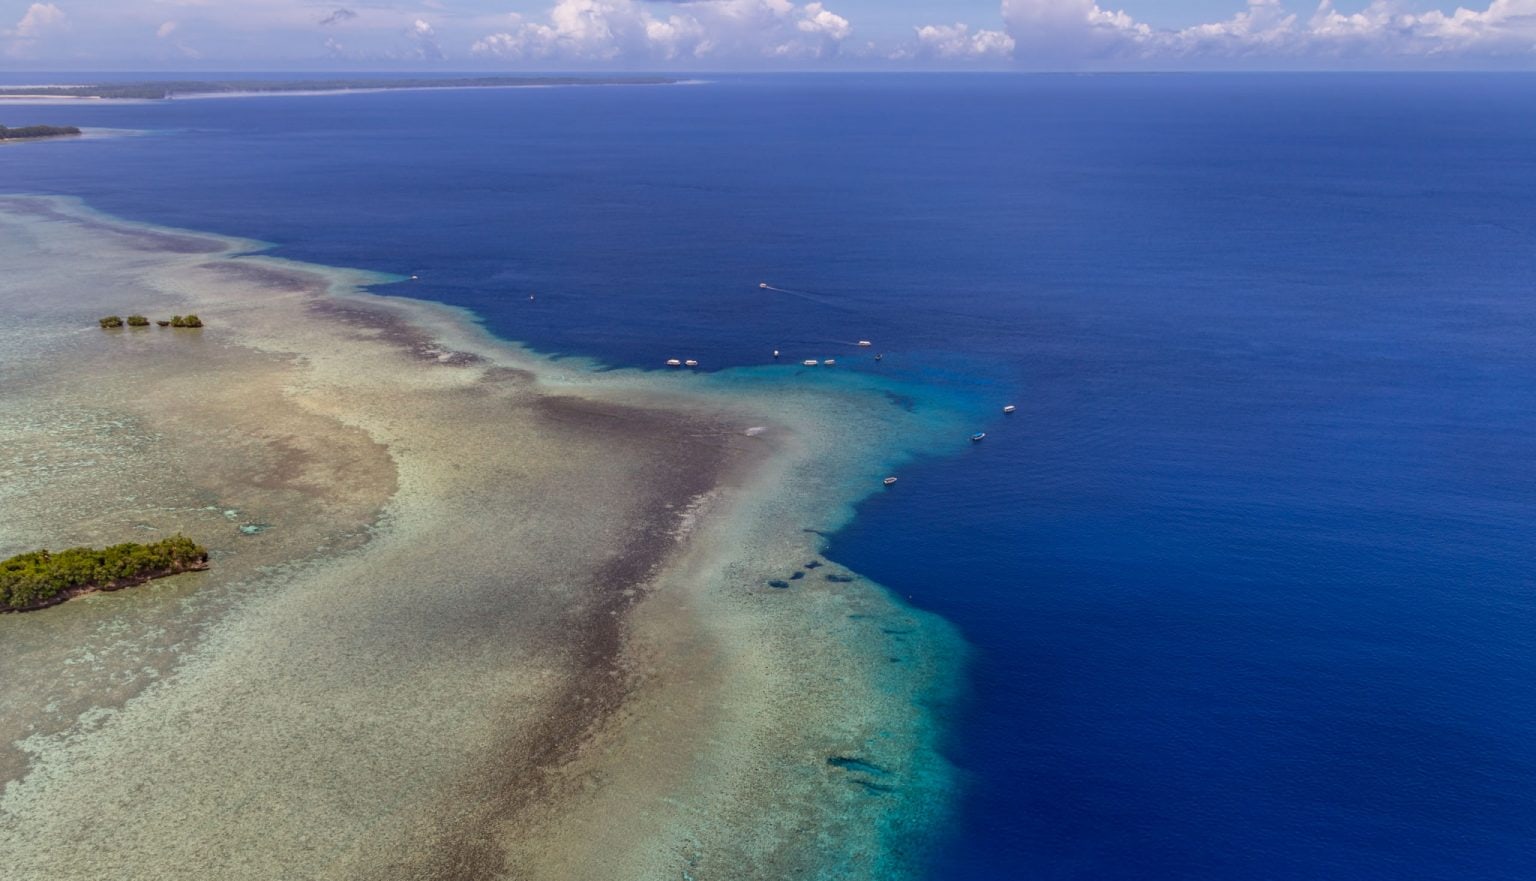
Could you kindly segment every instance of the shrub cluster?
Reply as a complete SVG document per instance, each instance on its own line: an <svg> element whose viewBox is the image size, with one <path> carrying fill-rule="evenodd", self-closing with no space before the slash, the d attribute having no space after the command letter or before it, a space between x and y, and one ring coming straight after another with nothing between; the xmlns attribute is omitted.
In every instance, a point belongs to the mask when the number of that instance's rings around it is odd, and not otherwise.
<svg viewBox="0 0 1536 881"><path fill-rule="evenodd" d="M208 557L207 550L180 534L151 544L124 543L99 550L86 547L77 547L54 553L44 550L21 554L0 562L0 610L19 610L46 604L60 593L77 588L111 588L142 580L205 567Z"/></svg>
<svg viewBox="0 0 1536 881"><path fill-rule="evenodd" d="M168 320L161 319L153 322L161 327L194 328L202 328L204 324L197 315L192 314L186 315L177 315ZM124 319L116 314L98 319L100 326L105 329L112 328L120 328L124 326ZM126 321L127 326L140 327L147 327L152 322L146 316L134 314L128 317Z"/></svg>

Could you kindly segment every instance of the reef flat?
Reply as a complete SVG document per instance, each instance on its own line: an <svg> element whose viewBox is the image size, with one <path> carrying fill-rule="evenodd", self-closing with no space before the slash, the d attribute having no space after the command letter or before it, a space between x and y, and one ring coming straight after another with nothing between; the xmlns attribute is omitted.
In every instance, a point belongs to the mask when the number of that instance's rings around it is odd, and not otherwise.
<svg viewBox="0 0 1536 881"><path fill-rule="evenodd" d="M937 747L964 648L948 627L820 556L821 534L836 528L891 461L960 434L944 407L904 406L870 380L792 376L776 368L711 377L594 370L573 360L550 361L488 336L466 314L439 305L366 293L384 277L251 255L260 244L118 221L63 198L0 198L0 256L8 270L0 311L0 556L43 544L107 544L149 532L198 534L218 564L213 570L0 621L0 858L8 879L669 879L896 878L915 875L948 812L955 780ZM95 317L123 306L220 315L216 326L169 340L97 331Z"/></svg>

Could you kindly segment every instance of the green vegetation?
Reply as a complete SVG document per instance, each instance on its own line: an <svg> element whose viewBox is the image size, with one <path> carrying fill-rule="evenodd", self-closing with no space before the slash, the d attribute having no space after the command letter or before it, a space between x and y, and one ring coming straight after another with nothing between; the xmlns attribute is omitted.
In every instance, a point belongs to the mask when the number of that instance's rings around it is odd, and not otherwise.
<svg viewBox="0 0 1536 881"><path fill-rule="evenodd" d="M634 84L639 85L673 84L678 80L661 77L546 77L485 76L481 77L437 78L288 80L184 81L162 81L66 86L0 87L0 97L26 96L154 100L170 99L176 95L207 94L336 91L371 89L471 88L525 86Z"/></svg>
<svg viewBox="0 0 1536 881"><path fill-rule="evenodd" d="M81 134L81 130L73 126L54 126L40 125L17 127L7 127L0 124L0 140L11 140L52 137Z"/></svg>
<svg viewBox="0 0 1536 881"><path fill-rule="evenodd" d="M170 320L160 319L153 322L161 327L192 328L200 328L205 325L196 314L175 315ZM98 319L99 325L104 329L122 328L125 324L123 317L112 315ZM126 318L126 325L133 327L147 327L152 322L146 316L135 314Z"/></svg>
<svg viewBox="0 0 1536 881"><path fill-rule="evenodd" d="M207 568L207 550L180 534L151 544L124 543L99 550L80 546L55 553L44 550L21 554L0 562L0 611L21 611L40 608L62 602L77 594L97 590L116 590L160 577Z"/></svg>

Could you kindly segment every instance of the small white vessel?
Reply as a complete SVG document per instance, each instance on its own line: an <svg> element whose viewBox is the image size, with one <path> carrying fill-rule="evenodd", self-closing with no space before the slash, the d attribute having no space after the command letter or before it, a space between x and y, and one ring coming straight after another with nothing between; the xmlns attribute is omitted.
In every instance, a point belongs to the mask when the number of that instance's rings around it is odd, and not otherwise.
<svg viewBox="0 0 1536 881"><path fill-rule="evenodd" d="M899 478L891 476L884 478L883 483L884 485L889 486L895 484Z"/></svg>
<svg viewBox="0 0 1536 881"><path fill-rule="evenodd" d="M780 351L776 349L772 353L774 358L776 358L776 359L780 357Z"/></svg>
<svg viewBox="0 0 1536 881"><path fill-rule="evenodd" d="M857 344L860 347L868 347L872 346L872 342L867 340L859 340Z"/></svg>
<svg viewBox="0 0 1536 881"><path fill-rule="evenodd" d="M419 280L419 276L413 274L413 275L410 276L410 280Z"/></svg>
<svg viewBox="0 0 1536 881"><path fill-rule="evenodd" d="M667 366L672 367L677 367L682 366L683 361L673 358L675 359L669 359L665 362Z"/></svg>
<svg viewBox="0 0 1536 881"><path fill-rule="evenodd" d="M827 359L822 362L825 366L832 366L836 364L835 359Z"/></svg>
<svg viewBox="0 0 1536 881"><path fill-rule="evenodd" d="M689 359L684 362L685 366L690 367L696 367L700 364L697 360Z"/></svg>
<svg viewBox="0 0 1536 881"><path fill-rule="evenodd" d="M974 433L970 438L972 442L979 442L986 438L986 433L982 432Z"/></svg>
<svg viewBox="0 0 1536 881"><path fill-rule="evenodd" d="M814 359L809 359L802 362L804 366L817 366L818 362Z"/></svg>
<svg viewBox="0 0 1536 881"><path fill-rule="evenodd" d="M1003 413L1013 413L1017 409L1015 405L1010 404L1003 407Z"/></svg>
<svg viewBox="0 0 1536 881"><path fill-rule="evenodd" d="M761 282L759 286L761 290L762 289L767 289L771 286L766 282Z"/></svg>

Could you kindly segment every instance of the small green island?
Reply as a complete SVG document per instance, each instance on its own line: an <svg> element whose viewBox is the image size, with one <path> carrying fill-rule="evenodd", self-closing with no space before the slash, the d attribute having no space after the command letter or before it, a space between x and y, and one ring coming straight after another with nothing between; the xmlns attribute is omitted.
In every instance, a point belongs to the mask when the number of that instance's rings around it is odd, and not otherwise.
<svg viewBox="0 0 1536 881"><path fill-rule="evenodd" d="M99 591L112 591L140 584L153 579L209 568L206 548L179 534L150 544L124 543L100 549L77 547L54 553L46 549L17 555L0 562L0 612L30 611L58 604L74 597Z"/></svg>
<svg viewBox="0 0 1536 881"><path fill-rule="evenodd" d="M29 126L11 127L0 125L0 141L47 138L76 135L80 135L81 131L78 127L68 126L33 125Z"/></svg>
<svg viewBox="0 0 1536 881"><path fill-rule="evenodd" d="M128 317L125 321L121 316L115 315L106 316L98 319L99 326L103 329L117 329L125 326L134 327L148 327L151 323L150 319L142 315L135 314ZM186 315L176 315L169 319L160 319L153 322L161 327L188 328L200 328L205 325L195 313Z"/></svg>

